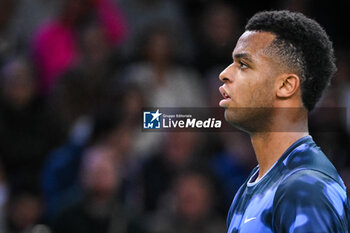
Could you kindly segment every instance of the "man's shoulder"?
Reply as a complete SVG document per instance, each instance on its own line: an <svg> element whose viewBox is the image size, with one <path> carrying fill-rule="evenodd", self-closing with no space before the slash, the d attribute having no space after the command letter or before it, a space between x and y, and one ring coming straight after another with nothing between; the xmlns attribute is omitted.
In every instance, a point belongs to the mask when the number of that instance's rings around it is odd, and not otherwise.
<svg viewBox="0 0 350 233"><path fill-rule="evenodd" d="M288 176L281 182L276 191L273 202L272 215L274 230L276 232L283 232L287 229L303 229L303 232L316 232L316 228L321 232L347 232L348 227L349 205L346 192L345 187L326 174L316 170L306 169L301 169Z"/></svg>
<svg viewBox="0 0 350 233"><path fill-rule="evenodd" d="M287 225L289 226L287 227L303 225L307 229L313 229L315 226L310 225L311 222L321 225L318 227L324 229L325 233L330 226L335 229L339 229L333 232L345 232L344 229L347 229L347 224L349 212L349 205L346 190L344 185L321 171L309 169L301 169L291 174L281 182L276 191L273 202L272 216L275 223L276 229L281 229ZM313 232L312 230L307 232Z"/></svg>
<svg viewBox="0 0 350 233"><path fill-rule="evenodd" d="M322 191L326 191L332 188L338 187L340 192L346 192L345 187L340 177L338 177L335 180L333 177L321 170L316 169L304 168L300 168L293 171L280 182L277 192L281 190L286 190L290 191L297 192L297 190L310 190L307 192L309 196L314 193L315 190L317 192Z"/></svg>
<svg viewBox="0 0 350 233"><path fill-rule="evenodd" d="M283 178L281 179L275 194L274 201L276 207L280 201L291 202L294 206L296 203L307 206L316 206L325 202L332 203L333 206L346 204L347 195L345 186L341 178L336 169L319 147L314 142L310 136L307 140L295 147L283 161L285 172Z"/></svg>
<svg viewBox="0 0 350 233"><path fill-rule="evenodd" d="M277 207L283 202L283 206L288 207L285 203L290 203L290 207L298 205L300 208L309 207L314 207L320 210L332 206L339 216L343 214L343 210L344 206L347 206L347 196L346 189L341 179L335 180L330 176L318 170L308 169L300 169L289 175L281 182L276 191L274 199L274 206Z"/></svg>
<svg viewBox="0 0 350 233"><path fill-rule="evenodd" d="M312 178L316 178L324 180L327 179L331 179L343 186L344 185L336 169L323 152L320 147L319 148L310 136L304 143L300 144L291 151L287 157L283 159L283 163L286 169L285 181L293 181L297 177L305 179L309 176L312 181Z"/></svg>

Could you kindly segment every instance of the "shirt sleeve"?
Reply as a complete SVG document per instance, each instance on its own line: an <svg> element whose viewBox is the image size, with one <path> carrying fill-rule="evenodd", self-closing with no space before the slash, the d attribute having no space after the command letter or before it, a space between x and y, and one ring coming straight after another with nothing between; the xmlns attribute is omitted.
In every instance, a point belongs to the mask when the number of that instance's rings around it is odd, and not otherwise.
<svg viewBox="0 0 350 233"><path fill-rule="evenodd" d="M312 170L302 170L292 174L288 178L283 181L277 190L274 200L273 213L273 224L274 232L293 233L304 233L308 232L329 233L343 233L348 232L348 203L346 191L344 187L329 177L320 172Z"/></svg>

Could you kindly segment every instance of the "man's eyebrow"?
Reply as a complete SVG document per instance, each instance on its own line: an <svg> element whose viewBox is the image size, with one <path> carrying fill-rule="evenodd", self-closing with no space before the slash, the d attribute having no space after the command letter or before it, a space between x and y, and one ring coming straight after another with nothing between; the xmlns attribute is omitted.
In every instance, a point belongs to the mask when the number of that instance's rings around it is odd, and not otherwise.
<svg viewBox="0 0 350 233"><path fill-rule="evenodd" d="M248 61L249 62L253 62L252 56L250 54L246 53L237 53L239 54L234 54L234 58L237 59L242 59L242 58Z"/></svg>

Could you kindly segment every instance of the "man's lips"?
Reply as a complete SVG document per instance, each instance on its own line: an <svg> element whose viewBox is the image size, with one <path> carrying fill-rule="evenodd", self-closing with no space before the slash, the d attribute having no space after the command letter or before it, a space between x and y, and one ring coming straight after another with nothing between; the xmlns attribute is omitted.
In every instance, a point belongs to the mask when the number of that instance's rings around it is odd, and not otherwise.
<svg viewBox="0 0 350 233"><path fill-rule="evenodd" d="M231 98L227 93L223 86L220 86L219 89L220 92L224 98L225 99Z"/></svg>
<svg viewBox="0 0 350 233"><path fill-rule="evenodd" d="M225 93L223 93L223 97L226 99L231 98Z"/></svg>
<svg viewBox="0 0 350 233"><path fill-rule="evenodd" d="M221 86L220 85L219 90L224 99L221 100L219 104L222 107L227 107L228 102L232 99L231 98L227 93L223 86Z"/></svg>

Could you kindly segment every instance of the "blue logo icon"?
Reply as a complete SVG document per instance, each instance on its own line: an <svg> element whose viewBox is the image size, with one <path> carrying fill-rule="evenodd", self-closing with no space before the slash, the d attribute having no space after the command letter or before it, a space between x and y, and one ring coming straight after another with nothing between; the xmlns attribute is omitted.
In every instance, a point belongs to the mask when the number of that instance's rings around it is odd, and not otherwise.
<svg viewBox="0 0 350 233"><path fill-rule="evenodd" d="M143 112L143 128L146 129L160 129L161 127L161 117L162 113L159 113L159 109L155 112L146 112L148 111Z"/></svg>

